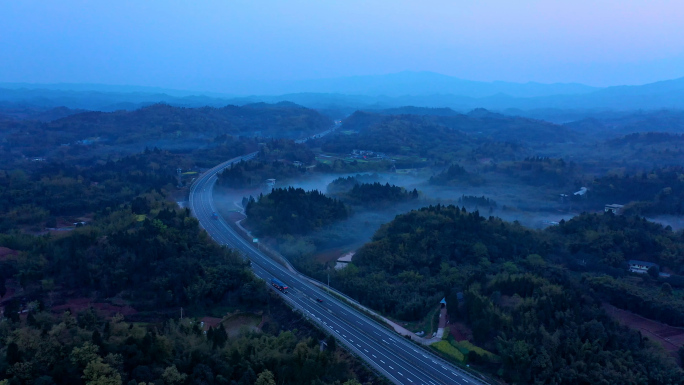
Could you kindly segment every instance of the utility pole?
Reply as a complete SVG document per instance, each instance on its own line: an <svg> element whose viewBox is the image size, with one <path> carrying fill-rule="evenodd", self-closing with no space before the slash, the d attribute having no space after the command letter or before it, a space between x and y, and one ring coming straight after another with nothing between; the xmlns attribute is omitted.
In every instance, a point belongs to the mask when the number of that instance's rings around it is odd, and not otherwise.
<svg viewBox="0 0 684 385"><path fill-rule="evenodd" d="M180 318L182 321L183 317L183 309L181 306L181 316Z"/></svg>

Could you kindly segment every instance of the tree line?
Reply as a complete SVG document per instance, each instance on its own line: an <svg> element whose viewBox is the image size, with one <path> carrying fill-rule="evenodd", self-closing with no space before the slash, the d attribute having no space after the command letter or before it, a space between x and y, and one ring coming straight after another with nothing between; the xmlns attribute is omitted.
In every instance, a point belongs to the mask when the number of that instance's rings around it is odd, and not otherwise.
<svg viewBox="0 0 684 385"><path fill-rule="evenodd" d="M433 185L443 186L465 184L475 186L481 185L485 182L483 178L476 174L470 173L461 166L457 164L452 164L439 173L430 177L429 183Z"/></svg>
<svg viewBox="0 0 684 385"><path fill-rule="evenodd" d="M152 192L139 197L130 204L114 209L106 208L99 212L94 223L74 230L67 237L34 236L15 234L0 235L0 244L20 252L16 258L2 263L4 271L14 271L13 275L27 292L41 299L51 291L50 286L79 295L88 295L94 291L104 299L124 293L132 306L141 309L156 309L181 306L203 308L220 304L234 306L257 306L265 302L266 289L255 280L238 254L210 242L206 233L200 229L197 220L191 217L188 209L179 209L158 193ZM53 284L44 285L48 280Z"/></svg>
<svg viewBox="0 0 684 385"><path fill-rule="evenodd" d="M269 321L262 333L244 331L230 338L221 324L208 330L192 319L174 320L170 319L154 324L129 323L121 316L105 319L91 308L76 314L67 311L60 315L38 309L32 310L24 320L3 322L0 329L0 385L32 384L37 385L123 385L183 385L187 384L218 385L268 385L283 384L360 385L357 379L377 383L373 375L330 340L325 350L320 350L320 341L326 337L301 321L294 324L303 329L280 330L277 323ZM281 302L271 300L272 315L280 318L291 317L291 313Z"/></svg>
<svg viewBox="0 0 684 385"><path fill-rule="evenodd" d="M246 207L246 224L258 235L280 236L285 235L302 235L348 217L349 211L345 204L336 199L328 197L317 190L306 191L300 188L287 187L289 188L277 188L267 195L261 195L258 199L250 198Z"/></svg>
<svg viewBox="0 0 684 385"><path fill-rule="evenodd" d="M383 184L378 182L366 183L356 184L346 193L339 195L341 199L353 205L358 205L366 207L377 207L419 199L419 192L415 188L411 191L406 190L405 188L387 183Z"/></svg>
<svg viewBox="0 0 684 385"><path fill-rule="evenodd" d="M676 166L655 168L647 172L638 172L634 174L611 174L595 179L591 185L590 198L599 202L621 203L626 204L632 202L626 209L627 213L642 215L656 215L663 214L680 215L684 214L684 166Z"/></svg>
<svg viewBox="0 0 684 385"><path fill-rule="evenodd" d="M29 225L40 229L49 219L54 225L54 216L62 216L76 217L107 207L114 208L142 193L154 189L158 190L171 189L178 184L176 177L177 168L190 168L193 162L186 157L157 149L152 149L142 153L88 166L83 166L52 162L41 163L39 167L32 170L0 170L0 231L7 231L21 225Z"/></svg>
<svg viewBox="0 0 684 385"><path fill-rule="evenodd" d="M292 104L268 104L263 103L243 106L226 106L222 108L186 108L157 104L131 111L100 112L92 111L77 113L47 122L31 120L17 121L0 120L0 160L5 164L18 165L25 169L30 158L36 157L67 162L81 161L90 158L101 158L103 154L117 153L123 156L138 152L142 146L161 146L181 150L187 153L198 151L206 156L218 144L215 139L226 135L236 138L243 137L254 138L284 137L293 138L306 137L329 128L333 124L330 119L313 110Z"/></svg>

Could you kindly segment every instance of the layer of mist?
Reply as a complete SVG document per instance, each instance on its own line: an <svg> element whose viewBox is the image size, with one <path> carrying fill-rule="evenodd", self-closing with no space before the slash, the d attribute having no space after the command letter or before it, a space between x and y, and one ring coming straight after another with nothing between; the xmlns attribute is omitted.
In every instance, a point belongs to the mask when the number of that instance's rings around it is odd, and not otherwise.
<svg viewBox="0 0 684 385"><path fill-rule="evenodd" d="M478 210L484 217L495 216L508 221L517 221L527 227L539 229L570 218L578 214L572 207L559 201L549 201L548 197L540 189L512 180L503 179L480 186L434 186L427 183L430 177L414 175L405 175L394 173L367 173L363 175L381 183L389 183L410 190L417 189L421 194L420 199L377 209L366 209L359 207L352 207L352 212L349 218L300 238L282 242L281 251L289 257L309 256L318 253L332 252L326 259L334 258L371 240L373 235L382 225L391 221L398 215L423 207L436 204L464 206L469 211ZM247 190L223 190L215 192L215 198L219 209L223 212L238 211L243 197L256 196L268 193L270 188L262 187L257 189ZM276 182L276 188L294 187L309 190L318 190L327 194L327 186L336 178L360 175L355 173L348 174L312 174L300 180L289 182ZM463 196L483 196L496 201L496 207L482 207L459 203L459 198Z"/></svg>

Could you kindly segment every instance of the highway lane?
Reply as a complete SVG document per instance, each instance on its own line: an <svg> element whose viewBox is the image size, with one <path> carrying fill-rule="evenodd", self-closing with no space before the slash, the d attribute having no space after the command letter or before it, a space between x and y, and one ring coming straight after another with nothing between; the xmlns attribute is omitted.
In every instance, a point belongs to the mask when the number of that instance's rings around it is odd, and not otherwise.
<svg viewBox="0 0 684 385"><path fill-rule="evenodd" d="M333 132L341 126L341 122L336 122L333 127L327 130L317 134L311 136L306 138L300 139L295 140L295 143L304 143L311 139L315 139L320 138L328 134Z"/></svg>
<svg viewBox="0 0 684 385"><path fill-rule="evenodd" d="M352 307L332 296L303 277L293 273L254 248L252 244L240 237L222 218L212 220L212 213L216 211L213 202L213 188L216 181L216 174L231 163L253 158L256 152L245 156L236 158L210 169L197 179L191 188L189 206L205 230L219 243L238 250L251 260L254 273L259 277L266 280L272 277L276 277L290 286L289 294L278 293L311 320L329 331L344 345L393 382L399 384L483 384L479 380L406 340L394 332L387 329ZM324 302L318 303L315 298L321 298Z"/></svg>

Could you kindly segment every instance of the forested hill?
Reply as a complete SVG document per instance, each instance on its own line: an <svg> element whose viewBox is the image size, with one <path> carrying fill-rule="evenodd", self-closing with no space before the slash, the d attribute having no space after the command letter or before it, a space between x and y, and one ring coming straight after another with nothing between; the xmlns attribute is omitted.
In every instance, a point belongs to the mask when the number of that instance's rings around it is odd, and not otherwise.
<svg viewBox="0 0 684 385"><path fill-rule="evenodd" d="M317 190L307 191L300 188L290 187L286 189L273 189L270 194L262 196L257 200L252 199L247 203L246 210L247 217L246 224L251 227L256 235L265 236L299 235L304 234L348 217L348 209L341 201L326 196Z"/></svg>
<svg viewBox="0 0 684 385"><path fill-rule="evenodd" d="M684 214L684 167L680 166L656 168L646 172L638 172L632 175L626 174L612 174L595 179L590 186L589 199L598 202L604 202L611 201L627 203L626 212L644 215L658 215L663 214L680 215Z"/></svg>
<svg viewBox="0 0 684 385"><path fill-rule="evenodd" d="M594 116L564 124L564 125L574 131L584 134L599 134L605 137L617 137L633 133L642 132L662 132L679 134L684 133L684 111L675 109L670 110L666 109L652 111L639 111L634 113L620 114L613 116L610 114Z"/></svg>
<svg viewBox="0 0 684 385"><path fill-rule="evenodd" d="M424 107L406 106L401 107L393 108L381 110L368 110L368 112L373 113L385 115L401 115L405 114L416 115L425 115L448 116L453 116L460 115L459 113L450 108L436 108Z"/></svg>
<svg viewBox="0 0 684 385"><path fill-rule="evenodd" d="M5 163L5 168L0 167L0 233L22 228L31 231L40 231L45 227L53 228L57 227L57 222L66 217L75 218L95 212L106 207L115 207L132 199L137 195L150 190L167 191L175 191L178 184L177 168L191 170L198 165L212 166L220 162L256 149L256 143L249 141L238 141L230 136L223 145L189 154L181 154L155 149L105 162L86 162L93 164L77 165L54 162L25 162L25 169L16 169ZM186 184L190 183L196 172L190 171L180 177L182 183Z"/></svg>
<svg viewBox="0 0 684 385"><path fill-rule="evenodd" d="M422 113L410 114L390 115L357 111L343 121L343 129L357 131L372 130L374 126L383 124L393 120L413 120L420 118L427 123L441 125L473 135L479 138L486 138L498 141L506 141L536 143L553 143L573 141L579 138L575 133L565 127L548 122L526 118L496 114L483 109L476 109L466 115L460 114L447 114L443 116L417 111Z"/></svg>
<svg viewBox="0 0 684 385"><path fill-rule="evenodd" d="M457 164L452 164L437 175L432 176L429 180L429 184L440 185L451 185L462 184L479 185L483 183L482 177L468 172L461 166Z"/></svg>
<svg viewBox="0 0 684 385"><path fill-rule="evenodd" d="M419 199L419 192L414 188L411 192L401 187L387 183L383 184L378 182L373 183L366 183L356 184L345 194L340 195L342 199L352 204L368 207L385 207L412 200Z"/></svg>
<svg viewBox="0 0 684 385"><path fill-rule="evenodd" d="M273 178L281 181L296 177L301 177L306 171L306 166L312 163L315 159L314 153L305 145L289 139L272 139L259 144L259 150L257 156L251 160L235 163L218 174L217 186L229 188L247 188L261 185L265 180Z"/></svg>
<svg viewBox="0 0 684 385"><path fill-rule="evenodd" d="M89 158L107 158L109 154L125 155L140 152L146 147L156 147L170 150L211 152L215 147L232 143L239 146L244 137L261 137L260 141L265 141L264 137L279 137L295 138L306 137L330 128L333 121L317 112L290 103L280 104L259 104L240 107L228 106L221 108L182 108L159 104L132 111L100 112L83 112L49 122L34 120L0 120L0 160L6 164L15 163L23 159L36 157L40 159L68 161ZM229 158L211 159L212 166Z"/></svg>
<svg viewBox="0 0 684 385"><path fill-rule="evenodd" d="M111 141L126 142L171 135L205 135L211 137L221 134L253 136L257 131L262 136L301 137L325 130L333 123L327 118L313 110L288 104L282 105L253 105L241 107L230 105L220 108L207 107L199 108L189 108L175 107L163 104L156 104L151 106L132 111L100 112L85 112L54 121L46 125L45 129L62 131L66 133L82 133L88 136L101 136Z"/></svg>
<svg viewBox="0 0 684 385"><path fill-rule="evenodd" d="M352 264L331 274L331 283L368 306L405 320L421 319L446 295L451 323L461 322L467 325L476 344L501 357L494 370L510 383L569 384L683 384L684 372L658 348L637 333L622 326L607 316L601 306L603 300L623 305L621 289L635 305L630 310L649 316L662 316L662 322L679 322L684 312L684 301L667 285L648 274L637 277L628 276L625 260L633 257L655 262L680 274L684 264L680 257L684 241L683 235L641 219L602 214L583 215L545 231L536 231L492 217L487 218L457 207L439 205L412 211L381 227L372 240L356 253ZM464 293L464 305L459 309L458 292ZM610 272L615 278L602 272Z"/></svg>
<svg viewBox="0 0 684 385"><path fill-rule="evenodd" d="M243 290L242 295L231 297L244 303L257 304L265 302L266 292L262 287L256 292L257 283L237 254L208 241L207 236L187 209L179 209L155 191L136 197L129 206L103 208L93 223L66 236L54 240L50 237L35 237L13 234L0 236L0 244L23 252L17 262L11 260L0 266L11 274L15 270L26 291L31 293L39 287L41 280L50 279L60 288L84 295L96 292L105 299L126 291L134 308L160 310L170 306L208 306L226 302L227 293Z"/></svg>
<svg viewBox="0 0 684 385"><path fill-rule="evenodd" d="M427 158L447 160L452 158L460 151L465 151L467 144L472 142L471 138L463 132L448 127L428 117L409 115L383 117L375 124L376 116L365 116L360 113L356 113L354 119L359 118L370 124L354 134L348 134L341 132L323 138L322 150L339 153L348 153L355 149L367 150L392 154L417 156ZM343 128L348 129L346 123Z"/></svg>
<svg viewBox="0 0 684 385"><path fill-rule="evenodd" d="M524 264L529 255L536 254L551 262L565 266L571 270L601 274L606 272L617 277L626 276L628 259L638 259L655 263L677 276L684 275L684 234L638 217L617 216L610 214L584 214L541 231L527 229L516 222L508 223L498 218L481 216L477 211L468 213L464 208L437 205L411 211L399 216L379 229L371 242L363 246L354 257L355 273L343 272L345 291L363 301L399 318L410 319L424 315L432 300L454 287L466 285L468 275L478 271L485 273L500 271L506 263ZM450 275L450 267L459 266L459 275ZM422 278L414 281L408 278L408 272ZM684 283L677 281L672 284L684 287ZM382 288L368 288L377 284Z"/></svg>
<svg viewBox="0 0 684 385"><path fill-rule="evenodd" d="M76 109L72 109L65 107L48 108L20 105L15 105L11 103L6 103L0 102L0 120L26 120L47 121L51 121L55 120L79 113L86 112L85 110Z"/></svg>
<svg viewBox="0 0 684 385"><path fill-rule="evenodd" d="M462 115L450 117L438 117L441 123L453 128L472 134L498 141L520 142L534 144L559 143L578 140L579 136L562 126L543 121L520 117L510 116L493 113L483 109L472 110L468 115Z"/></svg>
<svg viewBox="0 0 684 385"><path fill-rule="evenodd" d="M297 317L256 278L238 253L214 243L187 209L180 209L156 191L135 197L129 204L102 209L92 223L60 236L32 236L18 233L0 234L0 246L16 251L0 258L0 347L0 385L27 384L40 385L207 384L281 384L360 385L356 378L365 383L383 383L362 367L359 362L336 347L334 339L328 338L326 350L320 350L320 341L326 336ZM213 325L198 320L207 315L217 316ZM177 318L181 309L185 310L185 317Z"/></svg>

